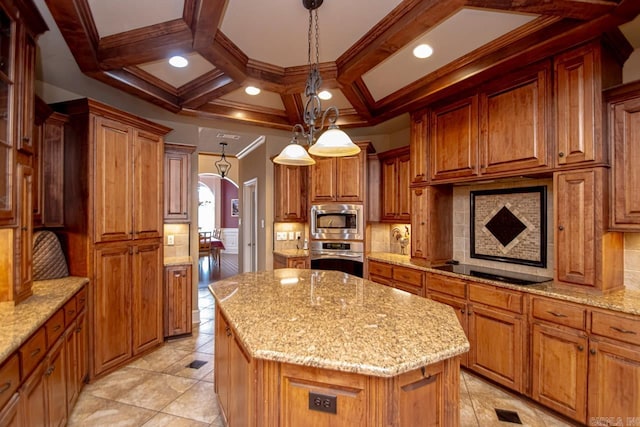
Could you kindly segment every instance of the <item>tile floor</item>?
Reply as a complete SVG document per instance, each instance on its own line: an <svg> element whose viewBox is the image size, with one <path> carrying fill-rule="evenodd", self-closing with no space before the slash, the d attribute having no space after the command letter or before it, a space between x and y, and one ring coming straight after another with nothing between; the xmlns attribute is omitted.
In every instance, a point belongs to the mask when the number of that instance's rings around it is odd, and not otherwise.
<svg viewBox="0 0 640 427"><path fill-rule="evenodd" d="M180 427L184 426L223 427L214 393L213 377L214 329L214 304L212 296L206 288L201 288L199 292L201 313L201 324L194 329L192 337L171 341L152 353L91 384L85 386L69 419L68 426L146 426L163 426ZM461 375L461 427L517 426L518 424L498 421L494 408L517 411L523 426L557 427L570 425L554 417L537 406L516 397L464 371ZM198 369L188 367L194 360L207 362Z"/></svg>

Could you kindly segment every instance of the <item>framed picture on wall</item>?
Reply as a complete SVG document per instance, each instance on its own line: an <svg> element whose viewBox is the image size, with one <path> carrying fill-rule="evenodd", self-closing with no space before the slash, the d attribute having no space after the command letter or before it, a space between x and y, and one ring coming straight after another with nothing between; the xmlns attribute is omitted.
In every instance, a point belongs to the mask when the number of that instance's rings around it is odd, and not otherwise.
<svg viewBox="0 0 640 427"><path fill-rule="evenodd" d="M231 199L231 216L234 217L239 217L239 199Z"/></svg>

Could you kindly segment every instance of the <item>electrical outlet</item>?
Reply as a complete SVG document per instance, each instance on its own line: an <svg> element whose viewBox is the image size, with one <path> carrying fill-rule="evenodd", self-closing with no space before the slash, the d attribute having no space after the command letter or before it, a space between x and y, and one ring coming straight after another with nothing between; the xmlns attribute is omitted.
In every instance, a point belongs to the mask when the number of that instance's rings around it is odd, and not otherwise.
<svg viewBox="0 0 640 427"><path fill-rule="evenodd" d="M173 246L175 243L174 239L174 235L167 235L167 245L169 246Z"/></svg>
<svg viewBox="0 0 640 427"><path fill-rule="evenodd" d="M287 240L287 233L285 232L277 232L276 235L276 240L279 241Z"/></svg>
<svg viewBox="0 0 640 427"><path fill-rule="evenodd" d="M294 233L295 232L291 231L289 232L288 233L288 239L290 240L294 240Z"/></svg>
<svg viewBox="0 0 640 427"><path fill-rule="evenodd" d="M338 413L337 412L337 396L327 395L311 392L309 392L309 399L308 406L310 410L312 410L334 414Z"/></svg>
<svg viewBox="0 0 640 427"><path fill-rule="evenodd" d="M296 240L300 240L301 238L301 233L302 232L299 231L295 232L295 234Z"/></svg>

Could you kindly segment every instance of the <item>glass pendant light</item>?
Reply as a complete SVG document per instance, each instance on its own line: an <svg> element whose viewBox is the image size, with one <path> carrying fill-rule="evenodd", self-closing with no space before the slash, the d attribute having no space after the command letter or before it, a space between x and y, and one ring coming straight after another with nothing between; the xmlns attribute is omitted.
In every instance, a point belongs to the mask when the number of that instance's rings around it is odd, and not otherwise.
<svg viewBox="0 0 640 427"><path fill-rule="evenodd" d="M273 159L274 162L280 164L296 166L306 166L315 164L315 160L311 158L305 149L297 142L297 135L294 135L289 144L284 148L280 154Z"/></svg>
<svg viewBox="0 0 640 427"><path fill-rule="evenodd" d="M229 169L231 168L231 164L226 160L225 151L225 146L228 144L225 142L221 142L220 144L222 147L222 152L220 160L214 162L219 174L220 174L222 179L224 179L228 174Z"/></svg>

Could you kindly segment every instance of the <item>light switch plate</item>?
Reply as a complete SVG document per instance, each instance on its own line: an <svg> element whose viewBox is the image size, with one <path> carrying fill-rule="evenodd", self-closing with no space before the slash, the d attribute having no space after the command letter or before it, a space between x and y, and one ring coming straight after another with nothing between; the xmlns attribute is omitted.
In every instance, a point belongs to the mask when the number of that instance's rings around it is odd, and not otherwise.
<svg viewBox="0 0 640 427"><path fill-rule="evenodd" d="M288 236L289 240L294 240L294 233L295 232L291 231L289 233L288 231Z"/></svg>
<svg viewBox="0 0 640 427"><path fill-rule="evenodd" d="M295 232L296 241L297 240L301 239L301 233L302 232L299 231Z"/></svg>
<svg viewBox="0 0 640 427"><path fill-rule="evenodd" d="M167 235L167 245L169 246L173 246L175 243L174 239L174 235Z"/></svg>
<svg viewBox="0 0 640 427"><path fill-rule="evenodd" d="M287 240L287 233L285 232L277 232L276 235L276 240L279 241Z"/></svg>

